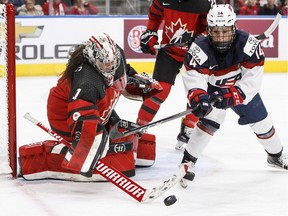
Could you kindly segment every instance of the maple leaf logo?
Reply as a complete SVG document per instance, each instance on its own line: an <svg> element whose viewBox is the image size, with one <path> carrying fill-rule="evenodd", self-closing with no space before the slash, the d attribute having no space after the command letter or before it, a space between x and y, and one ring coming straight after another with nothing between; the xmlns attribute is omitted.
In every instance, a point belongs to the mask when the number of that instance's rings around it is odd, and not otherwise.
<svg viewBox="0 0 288 216"><path fill-rule="evenodd" d="M170 43L180 43L185 42L189 40L190 40L193 35L193 31L188 31L186 27L188 25L186 24L182 24L182 22L180 18L176 21L176 23L171 22L171 26L165 26L165 33L166 35L169 39Z"/></svg>

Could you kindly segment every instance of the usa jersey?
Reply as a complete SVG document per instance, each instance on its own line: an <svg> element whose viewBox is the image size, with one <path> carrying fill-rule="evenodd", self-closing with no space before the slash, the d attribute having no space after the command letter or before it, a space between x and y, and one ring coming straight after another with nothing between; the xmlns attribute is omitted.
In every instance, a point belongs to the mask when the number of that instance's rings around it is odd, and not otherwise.
<svg viewBox="0 0 288 216"><path fill-rule="evenodd" d="M154 0L152 3L148 14L149 18L147 26L147 29L152 30L157 32L163 20L164 24L161 44L174 43L183 43L189 40L193 35L197 35L201 33L205 32L207 25L206 16L210 8L210 2L207 0L195 0L183 1L181 2L177 0ZM182 62L185 54L188 48L182 47L165 48L165 51L177 61Z"/></svg>
<svg viewBox="0 0 288 216"><path fill-rule="evenodd" d="M208 37L201 37L196 39L189 49L185 56L183 74L183 80L187 93L190 89L199 88L207 91L208 87L228 88L234 85L240 87L246 96L244 103L245 104L249 103L255 95L259 92L262 80L265 58L259 41L253 36L245 32L236 29L236 36L226 56L222 58L213 47Z"/></svg>

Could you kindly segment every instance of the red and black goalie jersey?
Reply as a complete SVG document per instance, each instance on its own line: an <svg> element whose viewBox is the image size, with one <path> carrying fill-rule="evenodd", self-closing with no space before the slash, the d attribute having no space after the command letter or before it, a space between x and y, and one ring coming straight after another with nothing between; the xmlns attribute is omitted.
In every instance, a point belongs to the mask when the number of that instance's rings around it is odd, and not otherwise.
<svg viewBox="0 0 288 216"><path fill-rule="evenodd" d="M74 73L71 83L65 79L66 80L59 80L57 85L50 90L47 106L47 114L50 125L53 130L67 140L72 141L72 137L76 129L77 122L88 121L93 124L93 121L97 126L97 123L106 124L120 96L126 85L127 81L126 71L128 70L125 58L122 50L121 65L117 69L114 78L114 82L112 86L108 86L99 72L95 70L95 68L87 62L82 63Z"/></svg>

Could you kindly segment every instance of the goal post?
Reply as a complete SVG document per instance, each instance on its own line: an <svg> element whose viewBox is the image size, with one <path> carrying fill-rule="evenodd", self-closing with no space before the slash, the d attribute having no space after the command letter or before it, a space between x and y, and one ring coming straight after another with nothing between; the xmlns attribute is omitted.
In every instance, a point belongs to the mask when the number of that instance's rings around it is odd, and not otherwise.
<svg viewBox="0 0 288 216"><path fill-rule="evenodd" d="M15 15L14 8L13 4L10 3L6 4L0 4L0 114L0 174L12 174L13 178L17 176L17 160L16 127L16 74L15 41Z"/></svg>

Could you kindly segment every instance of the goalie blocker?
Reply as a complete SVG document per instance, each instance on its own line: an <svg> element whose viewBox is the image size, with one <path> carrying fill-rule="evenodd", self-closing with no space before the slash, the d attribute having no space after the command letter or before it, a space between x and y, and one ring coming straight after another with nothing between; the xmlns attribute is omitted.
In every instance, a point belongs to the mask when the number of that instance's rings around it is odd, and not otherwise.
<svg viewBox="0 0 288 216"><path fill-rule="evenodd" d="M93 171L92 177L88 178L74 171L63 168L61 165L67 151L68 147L58 141L52 140L46 140L40 142L24 145L19 148L19 158L20 172L19 176L27 180L55 179L59 180L80 181L87 181L91 182L98 181L107 181L96 172L98 171ZM100 160L108 164L128 177L135 176L135 167L148 167L154 164L156 156L156 145L155 136L150 134L143 134L139 140L138 135L135 135L115 140L110 140L109 149L106 156Z"/></svg>

